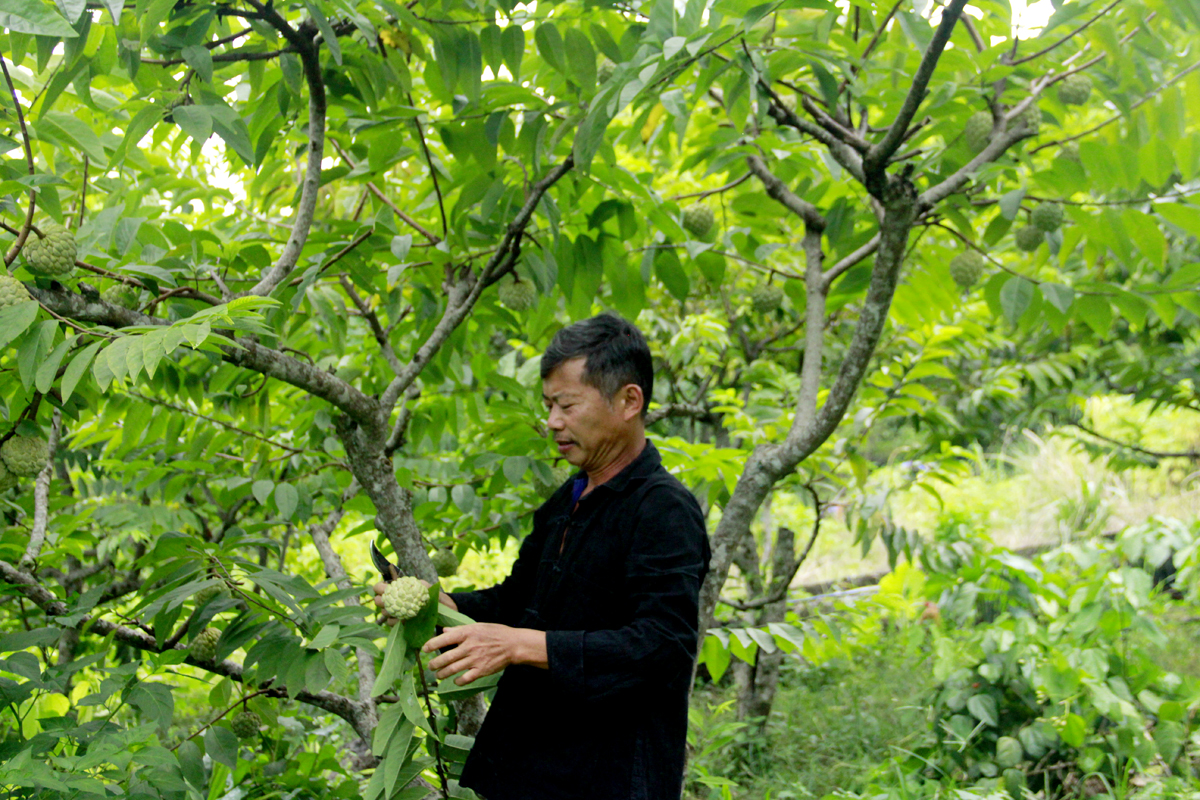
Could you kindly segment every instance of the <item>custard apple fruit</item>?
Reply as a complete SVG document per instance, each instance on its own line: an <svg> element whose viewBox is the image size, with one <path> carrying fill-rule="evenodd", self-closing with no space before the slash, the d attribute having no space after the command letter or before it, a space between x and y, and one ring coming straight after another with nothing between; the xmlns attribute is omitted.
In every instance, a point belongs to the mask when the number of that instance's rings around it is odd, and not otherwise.
<svg viewBox="0 0 1200 800"><path fill-rule="evenodd" d="M781 288L771 284L765 284L755 287L750 293L750 299L753 310L757 313L764 314L771 313L780 308L785 294Z"/></svg>
<svg viewBox="0 0 1200 800"><path fill-rule="evenodd" d="M993 117L989 112L980 111L973 114L968 120L964 128L963 136L968 147L972 152L977 153L983 150L989 142L994 125Z"/></svg>
<svg viewBox="0 0 1200 800"><path fill-rule="evenodd" d="M402 621L415 617L427 603L429 599L429 591L418 578L405 576L397 579L389 583L382 597L384 610L389 615Z"/></svg>
<svg viewBox="0 0 1200 800"><path fill-rule="evenodd" d="M8 471L19 477L34 477L45 468L49 460L49 451L47 439L37 436L27 436L15 435L6 441L0 448L0 455Z"/></svg>
<svg viewBox="0 0 1200 800"><path fill-rule="evenodd" d="M1057 94L1059 100L1065 105L1082 105L1089 99L1093 86L1092 80L1086 74L1077 73L1068 77L1059 83Z"/></svg>
<svg viewBox="0 0 1200 800"><path fill-rule="evenodd" d="M709 206L702 204L694 204L686 209L683 215L682 225L685 230L697 239L702 238L711 230L715 219L713 210Z"/></svg>
<svg viewBox="0 0 1200 800"><path fill-rule="evenodd" d="M121 284L116 284L105 289L101 294L101 298L106 302L131 310L136 310L139 306L140 291L135 287Z"/></svg>
<svg viewBox="0 0 1200 800"><path fill-rule="evenodd" d="M498 296L501 303L511 310L519 312L532 308L537 298L536 292L532 284L528 281L521 281L508 276L500 281Z"/></svg>
<svg viewBox="0 0 1200 800"><path fill-rule="evenodd" d="M217 628L205 628L191 640L189 652L193 659L203 662L211 662L216 658L217 646L221 633Z"/></svg>
<svg viewBox="0 0 1200 800"><path fill-rule="evenodd" d="M0 460L0 492L3 492L16 486L18 482L18 477L8 470L1 458Z"/></svg>
<svg viewBox="0 0 1200 800"><path fill-rule="evenodd" d="M1031 221L1034 226L1046 232L1053 232L1061 226L1063 221L1063 208L1060 204L1051 202L1044 202L1035 207L1031 215Z"/></svg>
<svg viewBox="0 0 1200 800"><path fill-rule="evenodd" d="M1081 163L1079 152L1079 146L1077 141L1069 141L1062 144L1059 149L1058 155L1062 158L1077 163Z"/></svg>
<svg viewBox="0 0 1200 800"><path fill-rule="evenodd" d="M460 562L453 550L440 548L431 555L431 560L439 577L449 577L454 575L458 570Z"/></svg>
<svg viewBox="0 0 1200 800"><path fill-rule="evenodd" d="M535 491L543 499L549 499L567 480L570 476L570 472L567 468L560 466L555 466L550 469L552 474L549 481L544 482L538 478L538 473L532 472Z"/></svg>
<svg viewBox="0 0 1200 800"><path fill-rule="evenodd" d="M1015 241L1018 248L1023 251L1027 252L1031 252L1037 249L1043 241L1045 237L1044 231L1033 225L1028 225L1017 229L1015 233Z"/></svg>
<svg viewBox="0 0 1200 800"><path fill-rule="evenodd" d="M949 272L954 281L963 289L968 289L978 282L984 267L985 259L980 253L974 250L967 250L954 257L949 264Z"/></svg>
<svg viewBox="0 0 1200 800"><path fill-rule="evenodd" d="M1041 122L1041 112L1035 104L1031 104L1028 108L1014 119L1011 124L1017 126L1023 126L1025 130L1032 134L1036 134L1039 131Z"/></svg>
<svg viewBox="0 0 1200 800"><path fill-rule="evenodd" d="M261 719L259 715L252 711L243 711L235 716L231 722L231 728L234 734L240 739L250 739L257 735L261 724Z"/></svg>
<svg viewBox="0 0 1200 800"><path fill-rule="evenodd" d="M201 607L210 601L218 597L228 596L228 590L224 585L219 584L210 586L197 592L194 598L197 608Z"/></svg>
<svg viewBox="0 0 1200 800"><path fill-rule="evenodd" d="M27 240L23 251L29 270L37 274L55 277L62 277L71 273L74 269L77 253L77 246L73 233L57 223L48 223L41 226L42 237L31 233Z"/></svg>
<svg viewBox="0 0 1200 800"><path fill-rule="evenodd" d="M0 275L0 309L18 304L31 299L29 294L22 282L6 274Z"/></svg>
<svg viewBox="0 0 1200 800"><path fill-rule="evenodd" d="M616 66L614 62L607 58L603 58L600 63L597 69L597 79L598 83L602 84L606 82L611 78L615 71Z"/></svg>

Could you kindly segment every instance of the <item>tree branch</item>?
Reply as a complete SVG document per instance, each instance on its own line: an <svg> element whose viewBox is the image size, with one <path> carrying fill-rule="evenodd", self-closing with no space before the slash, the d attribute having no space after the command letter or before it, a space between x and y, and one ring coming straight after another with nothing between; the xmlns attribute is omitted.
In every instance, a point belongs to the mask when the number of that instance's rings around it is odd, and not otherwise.
<svg viewBox="0 0 1200 800"><path fill-rule="evenodd" d="M62 616L68 613L68 607L38 583L34 577L18 569L6 561L0 560L0 578L11 585L50 616ZM302 691L294 695L295 699L337 715L348 722L363 738L369 738L373 730L364 725L362 705L352 699L326 691L313 693ZM115 639L140 650L152 652L163 652L165 648L160 648L152 635L139 630L112 623L93 615L83 615L77 625L80 629L94 631L102 636L113 635ZM216 662L201 662L188 655L186 663L238 682L244 682L242 666L232 661ZM289 694L282 688L270 688L267 683L254 687L270 697L285 697ZM181 644L171 649L185 649Z"/></svg>
<svg viewBox="0 0 1200 800"><path fill-rule="evenodd" d="M643 426L648 427L665 418L672 417L685 417L697 419L702 419L710 416L712 412L702 405L690 403L668 403L648 411Z"/></svg>
<svg viewBox="0 0 1200 800"><path fill-rule="evenodd" d="M54 408L51 430L48 442L48 462L35 479L34 498L34 516L30 539L27 548L20 561L21 567L31 568L38 558L45 541L48 525L48 513L49 491L54 469L54 459L60 437L62 420L61 410Z"/></svg>
<svg viewBox="0 0 1200 800"><path fill-rule="evenodd" d="M1123 0L1114 0L1112 2L1082 25L1064 36L1055 42L1031 55L1009 62L1009 66L1017 66L1039 58L1057 48L1082 32L1106 15L1110 10L1119 4Z"/></svg>
<svg viewBox="0 0 1200 800"><path fill-rule="evenodd" d="M880 235L876 234L873 238L851 253L847 255L827 270L823 277L823 286L827 292L833 282L845 272L872 254L878 249L880 242Z"/></svg>
<svg viewBox="0 0 1200 800"><path fill-rule="evenodd" d="M768 195L801 218L807 228L816 229L818 233L824 230L825 221L814 205L791 192L782 181L769 170L762 158L756 155L748 155L746 160L751 172L761 181Z"/></svg>
<svg viewBox="0 0 1200 800"><path fill-rule="evenodd" d="M362 424L376 426L380 417L379 402L336 376L270 348L260 345L249 336L235 339L237 346L219 345L224 361L288 383L330 403ZM31 295L51 310L67 318L102 324L115 328L152 325L157 326L170 325L166 320L146 316L100 300L91 300L62 288L49 290L28 285Z"/></svg>
<svg viewBox="0 0 1200 800"><path fill-rule="evenodd" d="M943 8L940 22L916 72L910 89L898 114L881 141L871 147L863 159L863 171L867 179L867 189L877 196L884 189L883 176L888 161L903 142L909 126L919 107L925 98L928 87L941 55L960 16L967 0L950 0L949 4Z"/></svg>
<svg viewBox="0 0 1200 800"><path fill-rule="evenodd" d="M484 288L490 284L494 276L500 274L499 268L518 253L520 239L543 195L574 166L573 157L569 156L555 167L533 187L527 200L511 222L499 246L476 279L470 280L473 274L465 267L463 279L445 287L447 294L447 306L442 318L401 374L386 389L380 401L385 413L393 407L401 394L409 388L429 361L475 305Z"/></svg>
<svg viewBox="0 0 1200 800"><path fill-rule="evenodd" d="M389 207L396 216L419 233L434 245L442 239L428 230L396 205L374 182L367 181L366 186L378 199ZM341 157L353 170L357 166L348 154L334 138L330 141Z"/></svg>
<svg viewBox="0 0 1200 800"><path fill-rule="evenodd" d="M1154 451L1104 435L1078 422L1071 422L1070 424L1087 434L1117 447L1130 450L1160 459L1173 458L1185 458L1195 462L1200 461L1200 452L1194 449L1176 452L1168 451Z"/></svg>
<svg viewBox="0 0 1200 800"><path fill-rule="evenodd" d="M324 149L327 101L323 83L317 45L292 27L271 5L265 5L259 0L246 0L258 11L261 18L273 27L296 49L301 61L309 88L308 155L301 193L290 235L276 263L259 282L243 294L248 295L267 296L285 280L297 264L312 225L317 200Z"/></svg>

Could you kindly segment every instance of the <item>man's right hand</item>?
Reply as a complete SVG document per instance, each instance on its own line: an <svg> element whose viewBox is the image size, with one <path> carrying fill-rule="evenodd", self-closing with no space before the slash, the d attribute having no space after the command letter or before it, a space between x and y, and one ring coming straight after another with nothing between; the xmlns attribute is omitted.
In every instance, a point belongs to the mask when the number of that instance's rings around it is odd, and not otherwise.
<svg viewBox="0 0 1200 800"><path fill-rule="evenodd" d="M374 603L379 610L380 618L380 622L389 626L393 626L399 621L383 610L383 596L388 584L385 582L378 582L373 586L374 596ZM453 610L458 611L457 606L453 599L443 591L439 591L439 603L447 606ZM431 584L424 580L418 579L422 584L428 588Z"/></svg>

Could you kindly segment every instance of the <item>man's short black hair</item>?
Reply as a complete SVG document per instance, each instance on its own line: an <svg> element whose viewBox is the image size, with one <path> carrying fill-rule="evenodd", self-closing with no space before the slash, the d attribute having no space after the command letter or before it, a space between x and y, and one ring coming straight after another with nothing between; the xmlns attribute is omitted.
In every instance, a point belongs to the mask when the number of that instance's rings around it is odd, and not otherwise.
<svg viewBox="0 0 1200 800"><path fill-rule="evenodd" d="M641 388L644 400L641 415L644 419L653 389L653 368L651 354L644 335L635 325L610 311L576 323L559 330L544 353L540 365L540 377L544 380L563 362L580 357L586 357L582 379L584 383L595 388L610 402L621 388L630 384L636 384Z"/></svg>

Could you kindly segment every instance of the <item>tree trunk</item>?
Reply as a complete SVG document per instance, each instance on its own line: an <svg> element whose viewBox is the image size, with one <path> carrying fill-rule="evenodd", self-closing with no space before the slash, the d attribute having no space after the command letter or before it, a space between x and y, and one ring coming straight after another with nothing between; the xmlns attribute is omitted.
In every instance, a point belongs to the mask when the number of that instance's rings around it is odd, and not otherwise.
<svg viewBox="0 0 1200 800"><path fill-rule="evenodd" d="M762 727L766 725L777 688L780 669L785 655L780 649L768 654L760 648L756 651L755 663L751 665L738 662L744 675L739 675L738 688L737 719L742 720L760 718ZM787 610L786 583L790 581L795 563L795 535L791 529L784 526L778 529L774 541L774 556L771 569L771 582L767 591L768 597L783 592L783 598L758 610L752 624L758 628L773 622L784 622Z"/></svg>

